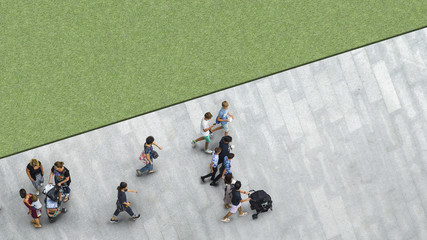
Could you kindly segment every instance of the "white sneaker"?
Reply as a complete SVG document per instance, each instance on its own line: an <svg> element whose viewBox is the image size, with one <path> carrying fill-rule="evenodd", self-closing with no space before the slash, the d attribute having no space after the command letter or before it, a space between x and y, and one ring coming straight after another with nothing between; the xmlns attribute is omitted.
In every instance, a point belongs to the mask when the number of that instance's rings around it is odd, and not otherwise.
<svg viewBox="0 0 427 240"><path fill-rule="evenodd" d="M212 154L213 151L209 149L203 151L208 154Z"/></svg>
<svg viewBox="0 0 427 240"><path fill-rule="evenodd" d="M195 148L196 147L196 143L193 139L192 141L192 147Z"/></svg>
<svg viewBox="0 0 427 240"><path fill-rule="evenodd" d="M38 196L39 196L40 193L38 189L36 192L37 197Z"/></svg>

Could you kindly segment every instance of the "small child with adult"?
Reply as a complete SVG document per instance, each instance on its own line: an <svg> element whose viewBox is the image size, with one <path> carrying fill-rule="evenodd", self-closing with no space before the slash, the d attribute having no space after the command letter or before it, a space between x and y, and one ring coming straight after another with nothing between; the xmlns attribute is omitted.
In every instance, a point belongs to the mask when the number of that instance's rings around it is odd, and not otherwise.
<svg viewBox="0 0 427 240"><path fill-rule="evenodd" d="M32 195L33 197L33 194L27 194L25 189L20 189L20 197L24 199L24 203L25 205L29 210L28 214L34 219L30 221L36 229L37 228L41 228L42 226L40 223L39 219L41 216L41 208L38 212L32 205L33 201Z"/></svg>
<svg viewBox="0 0 427 240"><path fill-rule="evenodd" d="M233 187L232 192L231 207L229 213L228 213L220 220L227 223L231 221L230 220L229 217L233 214L237 212L238 209L239 213L239 216L246 216L247 214L247 212L242 212L241 205L242 202L245 202L250 200L250 198L249 198L242 200L241 196L241 192L242 193L249 195L251 193L240 190L241 184L241 182L240 181L236 181L235 185L234 183L234 189Z"/></svg>
<svg viewBox="0 0 427 240"><path fill-rule="evenodd" d="M223 101L222 103L222 107L219 112L216 120L216 124L218 124L222 125L216 128L211 131L212 133L218 130L223 129L224 129L225 133L225 136L227 136L229 132L228 123L232 121L234 118L235 117L228 112L229 104L227 101Z"/></svg>
<svg viewBox="0 0 427 240"><path fill-rule="evenodd" d="M139 218L141 214L136 215L132 210L130 207L131 202L128 202L126 196L125 192L131 192L138 193L138 191L130 190L128 189L127 184L126 182L122 182L121 181L120 186L117 187L118 193L118 199L116 203L117 208L114 213L113 217L109 220L111 221L109 222L116 223L119 221L116 219L120 212L125 211L131 216L133 220L135 220Z"/></svg>
<svg viewBox="0 0 427 240"><path fill-rule="evenodd" d="M31 206L32 207L36 210L38 216L41 216L41 211L42 205L40 201L39 200L38 196L34 195L32 195L31 198L32 201Z"/></svg>
<svg viewBox="0 0 427 240"><path fill-rule="evenodd" d="M211 126L209 126L209 121L212 117L212 114L209 112L207 112L202 119L201 124L201 132L202 136L200 138L193 140L192 141L193 148L196 147L196 143L199 141L205 140L205 147L204 152L210 154L212 153L212 150L208 149L209 145L210 141L211 143L210 136L210 132L216 123L215 123Z"/></svg>
<svg viewBox="0 0 427 240"><path fill-rule="evenodd" d="M44 173L43 167L41 163L41 162L36 159L31 159L29 164L27 165L26 172L29 178L36 190L36 195L39 195L40 191L39 191L42 186L43 186L44 178L43 179Z"/></svg>
<svg viewBox="0 0 427 240"><path fill-rule="evenodd" d="M141 155L140 159L141 161L145 161L146 165L140 169L137 169L137 176L141 176L144 172L148 171L148 173L154 173L153 166L153 160L157 158L158 157L158 153L152 149L154 144L157 147L161 150L163 148L153 141L155 140L153 136L150 136L146 138L146 142L144 145L144 149Z"/></svg>
<svg viewBox="0 0 427 240"><path fill-rule="evenodd" d="M212 160L210 166L210 173L204 176L201 176L202 183L203 182L205 182L205 178L210 177L212 182L215 178L215 175L217 171L217 167L219 159L219 155L221 151L221 148L217 147L216 149L215 147L215 151L212 155Z"/></svg>

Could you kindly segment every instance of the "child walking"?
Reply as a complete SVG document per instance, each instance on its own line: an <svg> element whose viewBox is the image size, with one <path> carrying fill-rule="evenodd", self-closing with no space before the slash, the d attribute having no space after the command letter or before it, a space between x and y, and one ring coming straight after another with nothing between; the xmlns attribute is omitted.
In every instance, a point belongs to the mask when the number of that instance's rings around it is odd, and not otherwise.
<svg viewBox="0 0 427 240"><path fill-rule="evenodd" d="M205 178L210 177L212 182L215 178L215 175L217 171L217 168L219 159L219 155L221 151L221 148L217 147L216 149L215 147L215 153L212 154L212 160L210 166L210 173L204 176L201 176L202 183L203 182L205 182Z"/></svg>
<svg viewBox="0 0 427 240"><path fill-rule="evenodd" d="M232 188L234 188L234 181L232 173L228 173L230 174L226 174L224 180L226 186L225 188L224 201L224 205L227 209L231 207L232 192Z"/></svg>
<svg viewBox="0 0 427 240"><path fill-rule="evenodd" d="M243 200L242 201L241 194L242 193L249 195L250 194L249 192L245 192L241 190L240 191L241 183L240 181L236 181L236 182L232 191L231 207L229 213L228 213L220 220L227 223L230 221L229 217L233 214L237 212L238 209L239 213L239 216L246 216L247 214L247 212L242 212L241 205L242 202L245 202L250 200L250 198Z"/></svg>
<svg viewBox="0 0 427 240"><path fill-rule="evenodd" d="M225 131L225 136L227 136L229 131L228 125L229 121L230 123L234 118L235 117L228 112L229 104L227 101L223 101L222 103L222 107L219 112L216 120L216 124L220 124L222 125L216 128L211 131L212 133L220 129L224 129Z"/></svg>
<svg viewBox="0 0 427 240"><path fill-rule="evenodd" d="M222 179L225 179L225 175L227 174L231 174L231 161L234 157L235 155L233 153L229 153L228 156L224 157L224 169L222 175Z"/></svg>
<svg viewBox="0 0 427 240"><path fill-rule="evenodd" d="M210 154L212 153L212 150L208 149L209 143L211 142L210 137L210 132L216 123L214 125L210 126L209 125L209 121L212 117L212 115L210 112L206 112L208 113L205 113L204 117L201 122L201 131L202 137L197 138L199 139L192 140L193 149L195 146L196 148L196 143L199 141L205 140L205 148L204 152Z"/></svg>
<svg viewBox="0 0 427 240"><path fill-rule="evenodd" d="M153 160L157 158L158 157L158 153L153 150L153 145L157 146L161 151L163 147L159 146L155 141L154 143L154 137L150 136L146 138L146 142L144 145L144 150L141 155L140 158L141 161L145 161L146 165L140 169L137 169L137 176L141 176L144 172L148 171L148 173L154 173L153 166Z"/></svg>
<svg viewBox="0 0 427 240"><path fill-rule="evenodd" d="M141 214L136 215L132 210L130 207L131 202L128 202L126 198L126 192L133 192L138 193L138 192L133 190L129 190L127 187L127 183L126 182L122 182L121 181L120 186L117 187L118 193L118 199L116 203L117 208L114 213L113 217L109 220L111 221L109 222L116 223L119 221L116 219L120 212L125 211L131 216L133 220L139 219L140 215Z"/></svg>

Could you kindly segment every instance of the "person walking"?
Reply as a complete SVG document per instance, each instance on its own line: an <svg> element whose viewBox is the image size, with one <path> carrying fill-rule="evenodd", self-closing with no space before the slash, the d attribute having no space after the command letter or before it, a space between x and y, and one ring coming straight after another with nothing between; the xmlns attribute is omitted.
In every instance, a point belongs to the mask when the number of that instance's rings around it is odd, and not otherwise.
<svg viewBox="0 0 427 240"><path fill-rule="evenodd" d="M228 173L230 174L226 174L224 180L226 186L225 187L224 201L224 205L227 209L231 207L232 192L232 188L234 188L233 179L234 181L232 173Z"/></svg>
<svg viewBox="0 0 427 240"><path fill-rule="evenodd" d="M222 174L225 168L224 164L224 159L230 152L230 150L232 150L231 144L232 140L232 137L230 136L223 136L219 143L219 147L221 148L221 152L219 155L219 160L218 165L222 165L221 166L219 170L219 173L215 178L211 184L212 186L216 186L218 185L217 183L222 176Z"/></svg>
<svg viewBox="0 0 427 240"><path fill-rule="evenodd" d="M217 171L217 167L219 159L219 155L221 151L221 148L217 147L216 149L215 147L215 151L212 155L212 160L210 166L210 173L204 176L201 176L202 183L203 182L205 182L205 178L210 177L212 182L215 178L215 175Z"/></svg>
<svg viewBox="0 0 427 240"><path fill-rule="evenodd" d="M34 219L30 221L36 229L37 228L41 228L42 226L40 223L39 218L41 217L41 205L39 201L40 206L37 203L33 204L33 194L27 194L25 189L20 189L20 192L19 192L22 199L24 199L24 201L23 201L25 205L29 210L28 214ZM32 204L35 206L40 207L40 209L38 210L35 209L32 205ZM37 197L35 196L37 200L35 201L38 201Z"/></svg>
<svg viewBox="0 0 427 240"><path fill-rule="evenodd" d="M38 196L40 193L40 189L43 185L44 179L44 171L41 162L36 159L31 159L29 164L27 165L26 172L29 178L36 190L36 195Z"/></svg>
<svg viewBox="0 0 427 240"><path fill-rule="evenodd" d="M209 125L209 121L212 117L212 114L209 112L207 112L202 119L201 124L201 132L202 136L197 139L193 140L192 141L193 148L196 147L196 143L199 141L205 140L205 147L204 152L210 154L212 153L212 150L208 149L209 145L209 144L211 141L210 136L210 132L212 128L217 124L215 122L214 125L210 126Z"/></svg>
<svg viewBox="0 0 427 240"><path fill-rule="evenodd" d="M223 101L222 103L222 107L219 112L216 120L216 124L218 124L222 125L212 130L211 133L212 133L223 128L225 132L225 136L227 136L229 132L229 130L228 123L232 121L234 118L235 117L228 112L229 104L227 101Z"/></svg>
<svg viewBox="0 0 427 240"><path fill-rule="evenodd" d="M48 183L51 184L51 180L54 175L55 185L56 185L62 188L65 195L63 202L67 202L69 199L70 191L71 191L69 186L70 186L71 181L70 174L69 170L65 167L64 166L64 162L57 161L51 169L51 173L50 174Z"/></svg>
<svg viewBox="0 0 427 240"><path fill-rule="evenodd" d="M110 222L114 223L118 223L117 216L118 216L120 212L125 211L131 216L133 220L139 219L140 215L140 214L135 215L130 206L131 202L129 201L128 203L125 192L131 192L138 193L138 191L130 190L128 189L127 184L126 182L122 182L121 181L120 186L117 187L118 193L118 199L116 203L117 208L114 213L112 219L111 217Z"/></svg>
<svg viewBox="0 0 427 240"><path fill-rule="evenodd" d="M247 212L242 212L241 205L241 203L251 200L248 198L242 201L241 194L242 193L249 195L250 194L249 192L245 192L241 190L240 191L241 183L240 181L236 181L236 182L233 189L232 190L232 195L230 211L220 220L227 223L230 221L229 217L233 214L237 212L238 209L239 213L239 216L246 216L247 214Z"/></svg>
<svg viewBox="0 0 427 240"><path fill-rule="evenodd" d="M224 161L223 166L224 164L224 169L221 177L223 178L221 179L225 179L225 175L227 174L231 174L231 161L234 157L235 155L233 153L229 153L224 159Z"/></svg>
<svg viewBox="0 0 427 240"><path fill-rule="evenodd" d="M154 173L153 166L153 160L157 158L158 157L158 153L152 149L154 144L157 147L162 151L162 147L160 146L155 142L154 141L154 137L150 136L146 138L146 142L144 145L144 150L141 155L139 159L142 161L145 161L146 165L140 169L137 169L137 176L141 176L144 172L148 171L148 173Z"/></svg>

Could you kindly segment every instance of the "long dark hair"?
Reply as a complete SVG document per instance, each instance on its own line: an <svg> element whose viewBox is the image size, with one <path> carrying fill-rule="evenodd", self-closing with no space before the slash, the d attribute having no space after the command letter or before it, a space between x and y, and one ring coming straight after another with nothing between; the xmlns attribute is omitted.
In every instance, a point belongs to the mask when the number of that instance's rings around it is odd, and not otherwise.
<svg viewBox="0 0 427 240"><path fill-rule="evenodd" d="M20 193L19 191L21 198L25 198L27 194L25 189L20 189Z"/></svg>
<svg viewBox="0 0 427 240"><path fill-rule="evenodd" d="M121 190L127 187L127 183L126 182L122 182L121 181L120 186L117 187L117 190Z"/></svg>
<svg viewBox="0 0 427 240"><path fill-rule="evenodd" d="M231 184L232 182L232 177L233 179L232 173L228 173L227 175L226 173L224 180L225 184Z"/></svg>

